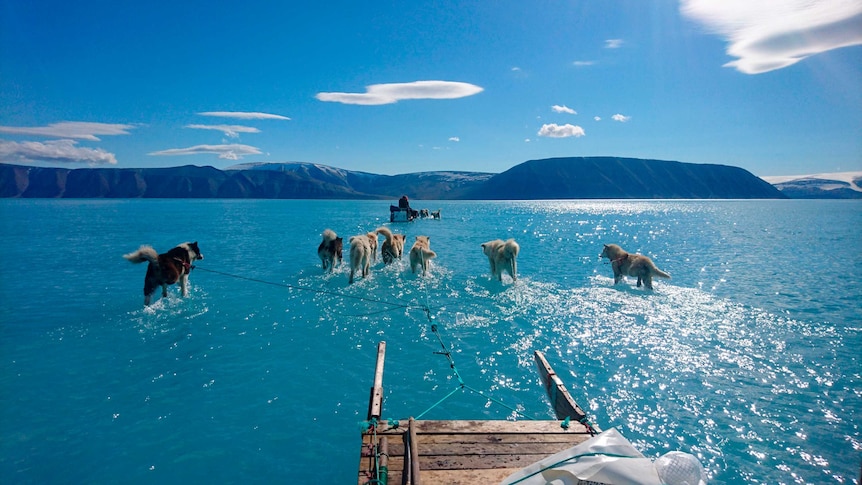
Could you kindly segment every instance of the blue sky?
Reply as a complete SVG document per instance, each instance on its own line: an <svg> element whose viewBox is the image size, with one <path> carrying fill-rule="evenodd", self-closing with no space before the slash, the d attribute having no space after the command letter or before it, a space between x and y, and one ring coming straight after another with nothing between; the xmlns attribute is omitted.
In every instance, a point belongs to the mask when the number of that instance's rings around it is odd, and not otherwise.
<svg viewBox="0 0 862 485"><path fill-rule="evenodd" d="M501 172L529 159L572 156L617 156L735 165L762 176L862 170L862 4L857 0L514 1L434 2L159 2L0 0L0 162L49 166L159 167L192 164L225 168L239 163L301 161L385 174L438 170Z"/></svg>

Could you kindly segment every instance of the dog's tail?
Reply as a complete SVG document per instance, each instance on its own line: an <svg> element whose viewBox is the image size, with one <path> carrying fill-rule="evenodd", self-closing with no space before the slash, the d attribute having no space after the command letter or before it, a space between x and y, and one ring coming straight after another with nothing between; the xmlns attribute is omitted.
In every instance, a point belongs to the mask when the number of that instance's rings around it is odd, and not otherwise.
<svg viewBox="0 0 862 485"><path fill-rule="evenodd" d="M655 264L651 264L650 271L650 273L654 276L667 279L671 279L671 275L659 269Z"/></svg>
<svg viewBox="0 0 862 485"><path fill-rule="evenodd" d="M381 234L385 237L386 241L390 243L391 244L393 236L393 234L388 228L384 227L380 227L375 230L375 233L379 235Z"/></svg>
<svg viewBox="0 0 862 485"><path fill-rule="evenodd" d="M514 239L509 239L504 243L503 249L504 255L508 258L512 259L516 258L519 252L520 247Z"/></svg>
<svg viewBox="0 0 862 485"><path fill-rule="evenodd" d="M133 263L141 263L145 261L155 264L157 264L158 260L158 254L151 246L147 245L142 245L137 251L124 255L123 257Z"/></svg>
<svg viewBox="0 0 862 485"><path fill-rule="evenodd" d="M322 234L322 237L323 241L328 242L334 241L337 237L336 233L330 229L325 229Z"/></svg>

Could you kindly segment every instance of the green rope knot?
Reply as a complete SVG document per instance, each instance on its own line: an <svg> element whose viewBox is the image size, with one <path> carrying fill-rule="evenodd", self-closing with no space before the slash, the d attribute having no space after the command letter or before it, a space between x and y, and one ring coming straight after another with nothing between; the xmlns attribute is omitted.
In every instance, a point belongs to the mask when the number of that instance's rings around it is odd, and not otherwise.
<svg viewBox="0 0 862 485"><path fill-rule="evenodd" d="M399 426L399 420L390 418L388 421L389 427L390 425L393 429L397 429Z"/></svg>
<svg viewBox="0 0 862 485"><path fill-rule="evenodd" d="M367 432L371 429L376 427L378 423L376 418L372 418L371 420L363 421L359 422L360 428L362 432L363 433Z"/></svg>
<svg viewBox="0 0 862 485"><path fill-rule="evenodd" d="M562 429L566 430L569 429L570 425L570 417L567 416L562 422L560 425Z"/></svg>

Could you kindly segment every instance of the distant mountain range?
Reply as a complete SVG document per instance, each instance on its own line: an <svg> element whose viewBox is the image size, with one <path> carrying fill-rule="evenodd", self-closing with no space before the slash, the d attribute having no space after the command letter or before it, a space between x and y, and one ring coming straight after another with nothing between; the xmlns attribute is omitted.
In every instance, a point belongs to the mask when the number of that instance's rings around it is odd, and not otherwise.
<svg viewBox="0 0 862 485"><path fill-rule="evenodd" d="M97 168L69 169L0 164L0 197L47 198L273 198L296 199L397 199L402 193L419 200L527 200L562 199L686 199L785 198L789 195L743 169L731 166L611 157L571 157L527 161L499 174L473 172L435 171L396 175L384 175L346 170L330 166L307 163L281 163L241 164L222 171L212 167L185 166L169 168Z"/></svg>
<svg viewBox="0 0 862 485"><path fill-rule="evenodd" d="M823 198L856 199L862 198L862 171L855 172L842 172L795 176L762 177L763 179L772 184L790 198Z"/></svg>

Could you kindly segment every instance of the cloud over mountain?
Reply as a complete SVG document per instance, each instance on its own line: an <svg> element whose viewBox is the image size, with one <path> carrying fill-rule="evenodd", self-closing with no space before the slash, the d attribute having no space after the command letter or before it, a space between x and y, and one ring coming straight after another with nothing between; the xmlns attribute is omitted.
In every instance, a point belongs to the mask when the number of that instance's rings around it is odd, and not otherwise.
<svg viewBox="0 0 862 485"><path fill-rule="evenodd" d="M585 136L585 131L579 126L569 124L559 125L553 123L551 124L544 124L537 133L539 136L555 138L580 137Z"/></svg>
<svg viewBox="0 0 862 485"><path fill-rule="evenodd" d="M482 87L463 82L437 81L419 81L407 83L401 83L379 84L367 86L366 93L327 92L317 93L316 98L321 101L360 105L381 105L395 103L402 100L419 99L455 99L470 96L483 91Z"/></svg>
<svg viewBox="0 0 862 485"><path fill-rule="evenodd" d="M76 146L78 141L67 139L42 142L29 141L19 142L0 140L0 159L12 163L50 162L57 163L86 163L91 165L118 164L115 155L102 149L95 149Z"/></svg>
<svg viewBox="0 0 862 485"><path fill-rule="evenodd" d="M291 118L285 116L273 114L257 112L241 112L219 111L214 111L210 112L202 112L197 114L204 116L244 119L259 119L282 120L290 120Z"/></svg>
<svg viewBox="0 0 862 485"><path fill-rule="evenodd" d="M755 1L733 0L722 1L702 0L683 0L680 7L682 14L702 24L709 30L723 37L728 41L727 54L738 59L724 64L746 74L759 74L790 66L810 56L838 48L862 44L862 3L857 0L765 0Z"/></svg>
<svg viewBox="0 0 862 485"><path fill-rule="evenodd" d="M238 138L239 133L260 133L260 130L254 127L251 127L239 125L212 125L193 124L189 125L186 125L185 128L212 130L220 131L224 133L224 135L233 138Z"/></svg>
<svg viewBox="0 0 862 485"><path fill-rule="evenodd" d="M18 135L31 135L51 137L71 139L83 139L93 141L101 141L96 135L126 135L136 126L127 124L115 124L92 122L74 122L64 121L45 126L35 127L26 127L0 126L0 133L4 133Z"/></svg>
<svg viewBox="0 0 862 485"><path fill-rule="evenodd" d="M152 156L169 156L186 155L209 154L217 154L219 159L238 160L248 155L257 155L263 153L257 148L252 146L240 144L223 144L221 145L199 145L186 148L169 149L148 153Z"/></svg>

